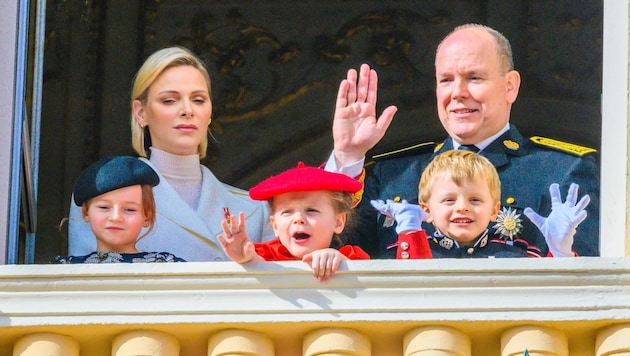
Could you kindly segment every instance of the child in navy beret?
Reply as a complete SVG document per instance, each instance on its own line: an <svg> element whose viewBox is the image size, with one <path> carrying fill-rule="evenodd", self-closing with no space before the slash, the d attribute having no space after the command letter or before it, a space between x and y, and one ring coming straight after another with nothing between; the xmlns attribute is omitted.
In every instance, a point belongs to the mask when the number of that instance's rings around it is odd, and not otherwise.
<svg viewBox="0 0 630 356"><path fill-rule="evenodd" d="M152 188L159 183L159 178L152 168L137 158L126 156L103 159L90 165L76 180L73 190L74 201L81 207L84 220L89 223L97 241L97 251L84 256L58 256L51 262L59 264L94 263L180 262L184 260L166 252L139 252L135 247L143 228L148 228L147 234L149 233L155 220L156 211Z"/></svg>
<svg viewBox="0 0 630 356"><path fill-rule="evenodd" d="M235 216L226 212L226 219L222 221L223 233L218 238L226 253L234 261L240 263L252 261L277 261L302 260L310 265L316 278L323 282L335 273L342 260L369 259L369 255L358 246L344 245L338 236L345 227L353 202L352 194L362 190L362 182L342 174L329 172L315 167L309 167L300 162L297 168L293 168L263 181L249 191L250 197L255 200L267 200L272 210L270 220L277 239L262 243L252 243L247 234L244 213L239 213L238 224Z"/></svg>

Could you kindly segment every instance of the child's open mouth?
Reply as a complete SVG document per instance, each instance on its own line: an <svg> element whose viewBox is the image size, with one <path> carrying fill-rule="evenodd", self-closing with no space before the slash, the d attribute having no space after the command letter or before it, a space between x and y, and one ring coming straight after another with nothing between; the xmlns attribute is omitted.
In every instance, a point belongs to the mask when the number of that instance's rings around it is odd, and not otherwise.
<svg viewBox="0 0 630 356"><path fill-rule="evenodd" d="M310 238L310 235L303 232L298 232L293 234L293 238L298 239L298 240Z"/></svg>

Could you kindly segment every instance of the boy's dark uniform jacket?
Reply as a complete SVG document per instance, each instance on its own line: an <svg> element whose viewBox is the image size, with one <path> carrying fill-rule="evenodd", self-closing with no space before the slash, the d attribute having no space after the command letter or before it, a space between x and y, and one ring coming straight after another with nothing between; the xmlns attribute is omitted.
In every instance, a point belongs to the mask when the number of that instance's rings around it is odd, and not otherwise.
<svg viewBox="0 0 630 356"><path fill-rule="evenodd" d="M526 240L530 245L539 247L543 256L547 255L548 250L543 236L535 226L523 213L523 208L530 207L543 216L548 216L551 210L549 187L552 183L559 183L563 203L571 183L579 184L578 198L589 193L591 201L587 209L588 218L578 226L574 241L573 248L580 256L599 256L599 177L597 165L590 153L595 150L562 142L536 137L527 140L522 137L513 124L509 130L480 152L496 167L501 181L501 206L516 209L522 220L523 227L517 237ZM384 226L385 216L377 212L370 204L370 200L377 199L385 200L399 197L411 203L418 203L418 185L422 171L436 154L453 149L452 140L448 137L442 144L436 145L434 143L422 144L408 150L402 150L374 157L376 161L372 174L366 178L363 198L358 206L359 220L347 233L352 243L360 246L369 253L372 258L396 258L396 248L390 246L396 242L398 237L395 231L395 224L389 227ZM423 226L429 236L435 231L432 225L425 222ZM490 223L490 233L494 234L494 229Z"/></svg>

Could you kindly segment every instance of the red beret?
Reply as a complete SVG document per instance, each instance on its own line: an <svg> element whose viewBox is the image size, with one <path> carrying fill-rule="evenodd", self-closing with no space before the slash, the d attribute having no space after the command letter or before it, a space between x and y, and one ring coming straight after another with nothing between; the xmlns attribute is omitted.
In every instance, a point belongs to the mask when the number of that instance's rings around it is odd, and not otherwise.
<svg viewBox="0 0 630 356"><path fill-rule="evenodd" d="M261 182L249 190L249 196L255 200L267 200L277 195L292 192L318 191L322 190L339 191L346 191L350 193L354 193L362 189L362 182L340 173L328 172L321 168L306 166L300 161L297 168L293 168L271 177Z"/></svg>

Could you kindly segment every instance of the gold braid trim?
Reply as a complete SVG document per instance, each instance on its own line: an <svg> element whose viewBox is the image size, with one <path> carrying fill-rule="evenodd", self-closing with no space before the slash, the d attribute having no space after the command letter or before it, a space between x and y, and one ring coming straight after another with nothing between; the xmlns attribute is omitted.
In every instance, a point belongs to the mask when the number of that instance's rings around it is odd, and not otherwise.
<svg viewBox="0 0 630 356"><path fill-rule="evenodd" d="M355 179L361 182L362 186L360 190L352 194L352 208L355 208L360 202L362 198L364 191L364 182L366 174L366 173L365 169L362 169L362 171L358 177L355 177Z"/></svg>
<svg viewBox="0 0 630 356"><path fill-rule="evenodd" d="M534 136L529 139L536 144L552 148L561 151L579 156L583 156L587 154L597 152L595 149L566 142L561 141L539 136Z"/></svg>

